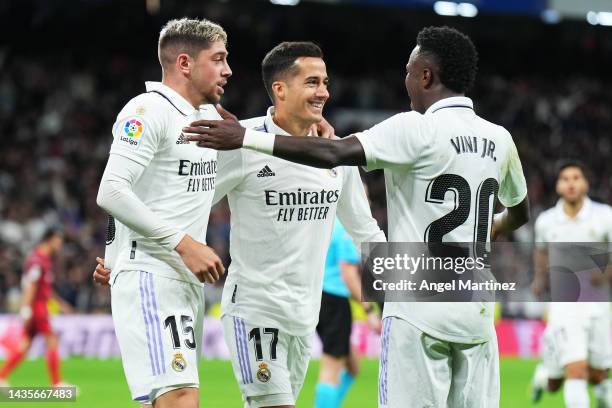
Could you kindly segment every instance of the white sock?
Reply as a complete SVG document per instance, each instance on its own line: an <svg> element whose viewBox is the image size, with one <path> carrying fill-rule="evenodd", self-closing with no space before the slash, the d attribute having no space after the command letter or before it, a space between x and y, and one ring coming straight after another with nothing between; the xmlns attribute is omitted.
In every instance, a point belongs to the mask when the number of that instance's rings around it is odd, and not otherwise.
<svg viewBox="0 0 612 408"><path fill-rule="evenodd" d="M606 379L593 387L593 391L598 403L598 408L612 408L612 380Z"/></svg>
<svg viewBox="0 0 612 408"><path fill-rule="evenodd" d="M564 386L564 398L565 404L567 408L589 408L589 398L587 385L587 381L582 379L566 379Z"/></svg>
<svg viewBox="0 0 612 408"><path fill-rule="evenodd" d="M548 371L543 363L539 363L536 367L532 380L534 386L546 391L548 388Z"/></svg>

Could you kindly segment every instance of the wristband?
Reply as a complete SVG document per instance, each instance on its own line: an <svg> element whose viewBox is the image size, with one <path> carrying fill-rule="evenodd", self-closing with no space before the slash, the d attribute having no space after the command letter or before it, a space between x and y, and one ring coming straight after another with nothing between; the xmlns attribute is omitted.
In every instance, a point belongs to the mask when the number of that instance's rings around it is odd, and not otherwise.
<svg viewBox="0 0 612 408"><path fill-rule="evenodd" d="M273 150L275 138L274 134L267 133L253 130L254 129L246 129L244 136L243 141L242 147L271 155L273 154Z"/></svg>
<svg viewBox="0 0 612 408"><path fill-rule="evenodd" d="M20 317L24 320L29 320L32 316L32 311L31 307L27 306L22 306L19 311L19 313Z"/></svg>

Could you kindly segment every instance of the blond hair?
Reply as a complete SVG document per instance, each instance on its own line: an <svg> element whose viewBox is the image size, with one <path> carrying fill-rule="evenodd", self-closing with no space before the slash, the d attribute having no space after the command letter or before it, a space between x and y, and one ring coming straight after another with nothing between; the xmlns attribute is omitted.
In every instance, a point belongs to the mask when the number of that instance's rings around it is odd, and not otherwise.
<svg viewBox="0 0 612 408"><path fill-rule="evenodd" d="M161 29L158 44L158 52L160 63L164 66L174 64L176 57L179 53L186 53L195 59L202 49L206 49L210 47L213 42L222 41L227 46L227 34L221 26L206 19L196 19L182 18L168 21L165 26Z"/></svg>

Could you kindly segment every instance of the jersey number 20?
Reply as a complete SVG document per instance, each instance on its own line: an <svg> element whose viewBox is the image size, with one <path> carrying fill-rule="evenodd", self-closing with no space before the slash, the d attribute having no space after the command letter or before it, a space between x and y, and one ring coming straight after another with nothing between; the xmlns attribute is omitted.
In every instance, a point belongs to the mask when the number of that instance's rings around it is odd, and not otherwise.
<svg viewBox="0 0 612 408"><path fill-rule="evenodd" d="M472 198L471 190L469 184L462 176L455 174L443 174L431 181L427 188L425 201L431 203L442 204L447 191L452 191L454 195L454 210L434 221L426 228L424 238L425 242L442 242L442 237L465 223L469 216ZM490 197L493 196L493 206L497 199L499 184L494 178L488 178L480 183L476 193L476 207L472 243L486 243L490 227ZM478 256L486 256L482 252L484 246L476 245Z"/></svg>

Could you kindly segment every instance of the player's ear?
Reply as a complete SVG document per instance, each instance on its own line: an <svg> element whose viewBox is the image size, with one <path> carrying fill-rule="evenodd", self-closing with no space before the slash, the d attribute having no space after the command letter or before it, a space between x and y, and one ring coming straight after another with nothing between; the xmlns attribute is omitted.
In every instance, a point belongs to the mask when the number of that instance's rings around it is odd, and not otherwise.
<svg viewBox="0 0 612 408"><path fill-rule="evenodd" d="M191 72L192 62L191 58L188 54L184 53L179 53L176 59L176 66L179 72L181 72L185 74L189 74Z"/></svg>
<svg viewBox="0 0 612 408"><path fill-rule="evenodd" d="M286 97L286 85L284 82L280 81L276 81L271 85L274 96L275 94L275 99L283 101Z"/></svg>
<svg viewBox="0 0 612 408"><path fill-rule="evenodd" d="M434 79L434 75L433 71L429 68L424 68L422 74L422 80L421 80L424 89L428 89L433 85Z"/></svg>
<svg viewBox="0 0 612 408"><path fill-rule="evenodd" d="M555 190L557 195L560 196L561 194L561 190L560 185L561 183L560 178L558 178L555 186Z"/></svg>

